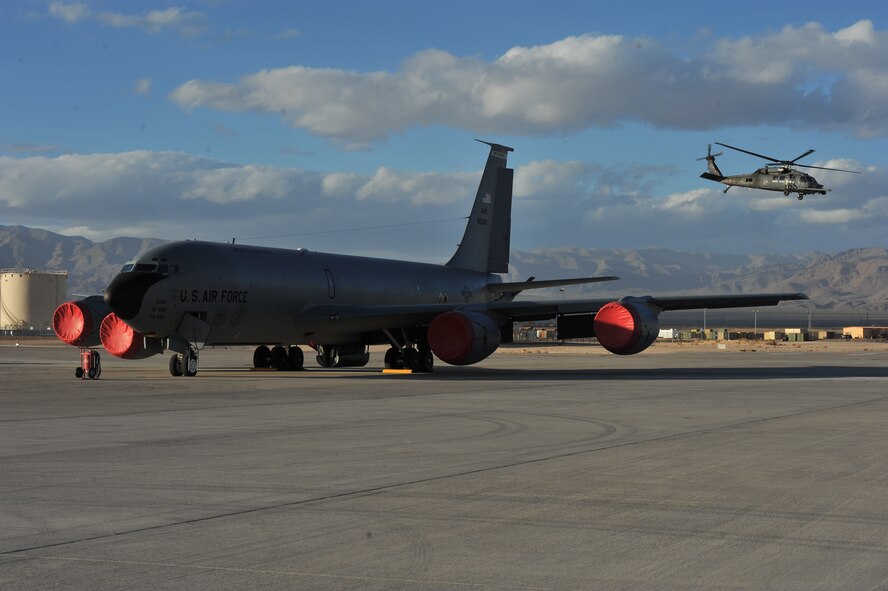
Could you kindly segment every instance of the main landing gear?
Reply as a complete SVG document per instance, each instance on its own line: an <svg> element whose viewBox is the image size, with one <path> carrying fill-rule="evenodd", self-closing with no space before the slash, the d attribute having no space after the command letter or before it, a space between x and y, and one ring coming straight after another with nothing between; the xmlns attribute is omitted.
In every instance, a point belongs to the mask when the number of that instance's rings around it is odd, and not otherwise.
<svg viewBox="0 0 888 591"><path fill-rule="evenodd" d="M198 360L198 352L195 348L188 347L185 353L174 353L171 357L169 367L171 375L176 377L181 376L192 377L197 374L199 365Z"/></svg>
<svg viewBox="0 0 888 591"><path fill-rule="evenodd" d="M304 356L302 350L297 346L292 346L288 348L278 345L271 348L263 345L256 348L253 357L253 366L257 369L267 369L271 368L285 371L304 370Z"/></svg>
<svg viewBox="0 0 888 591"><path fill-rule="evenodd" d="M387 350L384 359L384 367L387 369L408 369L420 373L425 373L432 372L434 368L434 356L429 348L421 346L418 349L410 346L401 348L392 347Z"/></svg>

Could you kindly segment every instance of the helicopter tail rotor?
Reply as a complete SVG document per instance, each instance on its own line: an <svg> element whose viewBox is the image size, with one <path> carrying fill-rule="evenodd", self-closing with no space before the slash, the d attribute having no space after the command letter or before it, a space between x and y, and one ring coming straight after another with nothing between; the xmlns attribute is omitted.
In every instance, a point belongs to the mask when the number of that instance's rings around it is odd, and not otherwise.
<svg viewBox="0 0 888 591"><path fill-rule="evenodd" d="M707 155L696 160L706 160L708 172L702 174L701 177L709 180L720 181L724 178L724 176L718 167L715 162L715 158L723 153L721 152L714 154L711 153L711 144L709 144L707 148Z"/></svg>
<svg viewBox="0 0 888 591"><path fill-rule="evenodd" d="M707 155L696 159L698 161L703 160L707 160L707 161L723 154L723 152L719 152L715 154L711 154L711 145L713 144L708 144L707 149Z"/></svg>

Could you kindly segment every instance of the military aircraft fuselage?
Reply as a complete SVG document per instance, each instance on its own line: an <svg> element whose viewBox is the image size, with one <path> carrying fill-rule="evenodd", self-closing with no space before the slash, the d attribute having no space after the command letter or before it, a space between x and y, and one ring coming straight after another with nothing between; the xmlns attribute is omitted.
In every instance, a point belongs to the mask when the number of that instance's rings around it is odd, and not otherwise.
<svg viewBox="0 0 888 591"><path fill-rule="evenodd" d="M287 343L341 344L358 338L352 327L338 330L335 323L337 306L399 306L425 304L484 303L496 297L485 286L502 280L496 275L440 265L315 252L207 242L184 241L163 245L145 253L126 266L109 287L110 305L127 324L146 335L161 337L183 333L182 318L195 318L208 324L201 340L207 344L254 344ZM311 311L322 307L330 312L314 316Z"/></svg>
<svg viewBox="0 0 888 591"><path fill-rule="evenodd" d="M719 182L729 186L736 186L783 192L788 195L789 193L810 194L825 194L826 192L822 184L818 183L814 177L796 170L776 170L763 168L749 174L725 176Z"/></svg>

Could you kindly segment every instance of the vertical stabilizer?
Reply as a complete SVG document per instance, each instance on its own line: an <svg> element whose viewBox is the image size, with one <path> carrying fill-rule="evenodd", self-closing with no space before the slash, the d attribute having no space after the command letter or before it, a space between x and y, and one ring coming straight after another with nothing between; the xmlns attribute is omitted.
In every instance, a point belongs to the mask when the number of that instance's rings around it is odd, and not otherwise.
<svg viewBox="0 0 888 591"><path fill-rule="evenodd" d="M490 151L463 238L457 250L447 265L464 269L492 273L504 273L508 271L510 238L513 169L507 168L507 155L513 148L483 141L476 140L490 146Z"/></svg>

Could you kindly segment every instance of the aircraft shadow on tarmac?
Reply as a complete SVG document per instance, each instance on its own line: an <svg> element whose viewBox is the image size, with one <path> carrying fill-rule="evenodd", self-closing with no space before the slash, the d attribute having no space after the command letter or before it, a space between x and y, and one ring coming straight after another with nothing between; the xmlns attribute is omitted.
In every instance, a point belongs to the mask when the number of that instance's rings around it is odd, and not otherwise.
<svg viewBox="0 0 888 591"><path fill-rule="evenodd" d="M320 374L327 374L338 379L358 379L379 378L395 380L450 381L481 380L502 381L509 380L532 381L650 381L671 380L676 381L695 380L712 381L735 380L744 381L843 378L888 378L888 367L821 365L817 366L786 366L761 368L739 367L683 367L607 369L519 369L474 367L470 368L448 367L437 368L433 373L405 375L382 375L381 369L371 368L332 370L307 370L316 377ZM302 371L286 374L298 379ZM212 368L204 370L212 373Z"/></svg>

